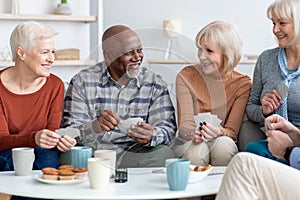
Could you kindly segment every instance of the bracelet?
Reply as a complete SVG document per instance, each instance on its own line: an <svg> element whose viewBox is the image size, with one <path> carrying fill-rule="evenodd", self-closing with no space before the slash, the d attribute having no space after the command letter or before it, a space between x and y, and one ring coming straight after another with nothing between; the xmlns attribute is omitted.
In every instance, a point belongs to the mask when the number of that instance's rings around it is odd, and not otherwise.
<svg viewBox="0 0 300 200"><path fill-rule="evenodd" d="M274 114L274 112L269 112L271 113L264 114L262 115L266 118Z"/></svg>
<svg viewBox="0 0 300 200"><path fill-rule="evenodd" d="M289 164L290 160L290 155L292 151L295 146L288 146L285 151L284 156L285 160L289 161L288 162Z"/></svg>

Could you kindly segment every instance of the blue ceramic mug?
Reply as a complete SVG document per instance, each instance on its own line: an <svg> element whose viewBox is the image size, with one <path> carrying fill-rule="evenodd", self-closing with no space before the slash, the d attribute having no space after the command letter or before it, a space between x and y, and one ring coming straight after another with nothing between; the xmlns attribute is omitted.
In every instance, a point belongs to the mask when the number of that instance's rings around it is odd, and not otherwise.
<svg viewBox="0 0 300 200"><path fill-rule="evenodd" d="M170 159L167 159L165 162L166 170L167 180L170 190L175 191L181 191L186 189L188 183L190 172L190 162L188 159L178 158L174 158Z"/></svg>
<svg viewBox="0 0 300 200"><path fill-rule="evenodd" d="M79 167L83 168L87 168L87 160L92 157L92 149L90 147L80 146L75 146L70 149L71 157L71 165L75 168L79 168Z"/></svg>

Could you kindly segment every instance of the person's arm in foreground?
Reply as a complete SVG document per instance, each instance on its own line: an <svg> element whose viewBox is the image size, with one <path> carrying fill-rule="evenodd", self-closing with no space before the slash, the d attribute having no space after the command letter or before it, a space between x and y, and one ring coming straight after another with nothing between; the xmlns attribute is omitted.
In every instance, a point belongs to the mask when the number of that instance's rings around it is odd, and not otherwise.
<svg viewBox="0 0 300 200"><path fill-rule="evenodd" d="M296 157L296 152L299 152L300 148L300 130L288 121L286 120L282 117L276 114L272 115L265 119L270 122L271 126L271 131L266 125L266 134L268 137L268 147L271 153L275 156L279 158L286 159L290 161L290 165L295 168L300 169L300 156Z"/></svg>
<svg viewBox="0 0 300 200"><path fill-rule="evenodd" d="M270 199L274 200L289 199L298 199L300 195L299 187L296 183L300 182L300 171L284 164L250 153L242 152L236 155L229 164L222 181L220 189L215 200L219 200L262 199ZM300 153L296 156L300 157Z"/></svg>

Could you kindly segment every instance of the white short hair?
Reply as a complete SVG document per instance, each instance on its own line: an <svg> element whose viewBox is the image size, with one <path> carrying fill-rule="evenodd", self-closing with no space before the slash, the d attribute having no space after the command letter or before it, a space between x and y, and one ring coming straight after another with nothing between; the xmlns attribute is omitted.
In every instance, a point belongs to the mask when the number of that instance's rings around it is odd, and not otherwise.
<svg viewBox="0 0 300 200"><path fill-rule="evenodd" d="M10 39L10 44L13 61L15 61L17 57L16 49L17 47L21 47L27 50L31 49L36 44L36 40L43 39L52 38L57 35L57 32L53 29L40 23L33 21L28 21L17 25L11 34Z"/></svg>

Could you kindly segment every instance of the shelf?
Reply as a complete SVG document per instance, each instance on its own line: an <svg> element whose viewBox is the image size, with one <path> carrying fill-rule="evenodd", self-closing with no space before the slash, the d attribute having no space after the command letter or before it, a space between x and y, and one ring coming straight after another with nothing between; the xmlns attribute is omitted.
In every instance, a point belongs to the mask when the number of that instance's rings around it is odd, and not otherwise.
<svg viewBox="0 0 300 200"><path fill-rule="evenodd" d="M190 60L176 59L169 60L159 59L150 59L146 61L148 62L148 64L177 64L191 64L199 62L194 60L188 61ZM255 64L256 62L256 60L242 60L238 63L241 64Z"/></svg>
<svg viewBox="0 0 300 200"><path fill-rule="evenodd" d="M87 66L96 64L98 62L95 60L56 60L52 66ZM14 62L10 61L0 61L0 67L6 67L14 65Z"/></svg>
<svg viewBox="0 0 300 200"><path fill-rule="evenodd" d="M97 17L95 16L84 16L66 15L40 15L22 14L0 14L0 20L28 20L47 21L62 21L81 22L95 22L97 21Z"/></svg>

